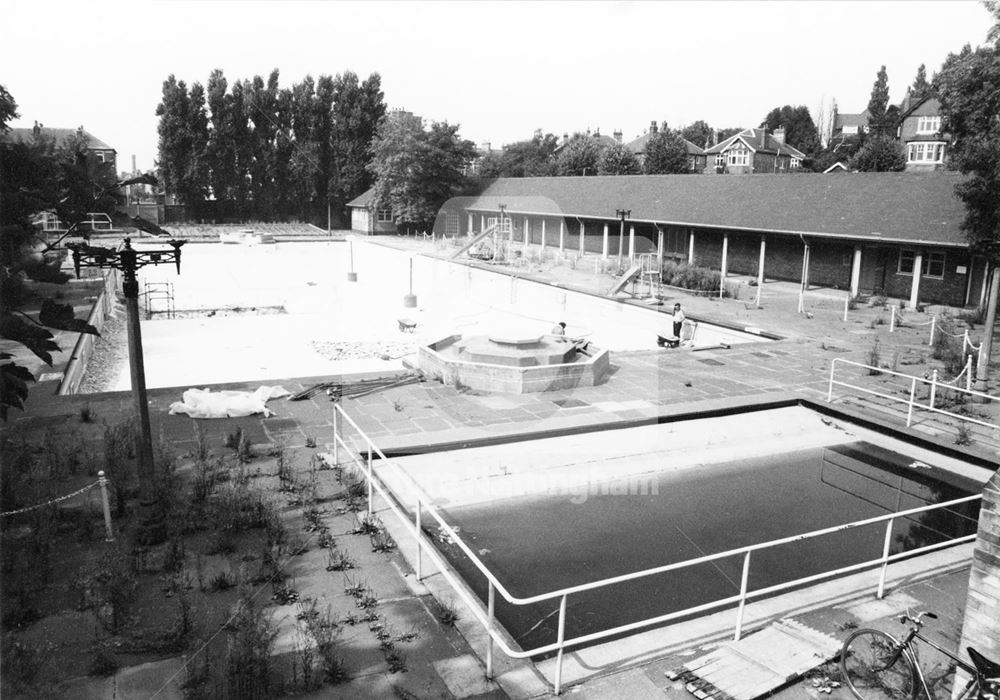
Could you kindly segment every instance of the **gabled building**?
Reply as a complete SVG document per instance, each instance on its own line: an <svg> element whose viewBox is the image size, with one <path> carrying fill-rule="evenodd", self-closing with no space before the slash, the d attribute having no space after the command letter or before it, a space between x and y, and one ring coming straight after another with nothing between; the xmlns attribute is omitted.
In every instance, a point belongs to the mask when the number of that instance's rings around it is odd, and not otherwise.
<svg viewBox="0 0 1000 700"><path fill-rule="evenodd" d="M735 174L768 173L785 173L800 168L805 155L797 149L785 143L785 132L783 128L776 129L772 135L766 128L749 128L719 143L705 151L707 158L707 172Z"/></svg>
<svg viewBox="0 0 1000 700"><path fill-rule="evenodd" d="M374 189L371 188L345 205L351 210L351 230L368 234L397 233L397 228L390 208L375 208L374 203Z"/></svg>
<svg viewBox="0 0 1000 700"><path fill-rule="evenodd" d="M948 136L942 132L942 119L939 99L930 95L917 99L911 100L908 94L901 107L900 122L898 130L898 137L906 152L906 171L923 171L943 169L947 150L950 140Z"/></svg>
<svg viewBox="0 0 1000 700"><path fill-rule="evenodd" d="M57 147L62 147L73 139L82 138L86 143L86 154L88 175L93 180L110 179L113 183L117 178L117 153L115 149L83 128L82 126L75 129L46 127L37 123L32 128L12 128L5 134L0 134L0 140L14 143L18 142L29 143L45 140L53 142Z"/></svg>
<svg viewBox="0 0 1000 700"><path fill-rule="evenodd" d="M689 141L682 138L684 144L687 152L688 164L689 170L693 172L704 172L707 164L707 157L704 149ZM651 137L658 133L658 126L655 121L651 121L649 130L645 134L630 142L626 146L639 160L644 165L646 145Z"/></svg>
<svg viewBox="0 0 1000 700"><path fill-rule="evenodd" d="M870 114L867 109L858 114L840 113L834 103L833 111L831 139L841 140L845 137L856 136L867 133Z"/></svg>

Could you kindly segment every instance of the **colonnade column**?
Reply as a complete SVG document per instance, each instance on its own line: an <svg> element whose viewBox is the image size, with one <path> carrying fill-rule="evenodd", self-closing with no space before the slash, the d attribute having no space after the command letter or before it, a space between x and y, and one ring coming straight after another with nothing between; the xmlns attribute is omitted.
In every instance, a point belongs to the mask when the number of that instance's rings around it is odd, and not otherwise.
<svg viewBox="0 0 1000 700"><path fill-rule="evenodd" d="M528 252L530 236L530 219L526 216L524 219L524 229L523 250L523 254L525 258Z"/></svg>
<svg viewBox="0 0 1000 700"><path fill-rule="evenodd" d="M602 258L607 259L609 252L609 226L606 222L603 227L602 254Z"/></svg>
<svg viewBox="0 0 1000 700"><path fill-rule="evenodd" d="M474 226L474 217L472 213L468 213L467 220L468 227L467 234L471 236L473 234Z"/></svg>
<svg viewBox="0 0 1000 700"><path fill-rule="evenodd" d="M565 223L564 219L560 218L559 235L559 249L560 253L564 253L565 235Z"/></svg>
<svg viewBox="0 0 1000 700"><path fill-rule="evenodd" d="M728 233L724 233L723 236L722 252L720 278L720 289L719 296L721 299L724 295L728 264L728 248L729 238Z"/></svg>
<svg viewBox="0 0 1000 700"><path fill-rule="evenodd" d="M541 224L541 250L543 254L546 247L546 219L542 217Z"/></svg>
<svg viewBox="0 0 1000 700"><path fill-rule="evenodd" d="M662 273L664 254L664 231L657 225L657 252L658 268Z"/></svg>
<svg viewBox="0 0 1000 700"><path fill-rule="evenodd" d="M486 227L486 219L485 215L481 215L481 227L480 232L485 231Z"/></svg>
<svg viewBox="0 0 1000 700"><path fill-rule="evenodd" d="M762 293L765 277L766 236L762 235L760 239L760 244L757 279L757 286L756 305L759 309L761 305Z"/></svg>
<svg viewBox="0 0 1000 700"><path fill-rule="evenodd" d="M850 292L852 297L856 297L859 293L860 289L860 281L862 258L862 246L854 246L850 284Z"/></svg>
<svg viewBox="0 0 1000 700"><path fill-rule="evenodd" d="M804 299L804 294L809 285L809 270L810 244L803 239L803 246L804 244L802 267L800 278L800 289L798 305L798 312L802 314L805 310Z"/></svg>
<svg viewBox="0 0 1000 700"><path fill-rule="evenodd" d="M634 264L635 256L635 229L634 224L630 224L629 231L629 256L630 264Z"/></svg>
<svg viewBox="0 0 1000 700"><path fill-rule="evenodd" d="M920 281L922 273L923 252L916 252L914 260L909 304L909 308L916 310L918 306Z"/></svg>
<svg viewBox="0 0 1000 700"><path fill-rule="evenodd" d="M689 265L694 265L695 261L695 234L693 230L690 230L689 233L688 249L688 253L687 260Z"/></svg>
<svg viewBox="0 0 1000 700"><path fill-rule="evenodd" d="M585 224L582 220L580 221L579 252L581 256L585 254Z"/></svg>

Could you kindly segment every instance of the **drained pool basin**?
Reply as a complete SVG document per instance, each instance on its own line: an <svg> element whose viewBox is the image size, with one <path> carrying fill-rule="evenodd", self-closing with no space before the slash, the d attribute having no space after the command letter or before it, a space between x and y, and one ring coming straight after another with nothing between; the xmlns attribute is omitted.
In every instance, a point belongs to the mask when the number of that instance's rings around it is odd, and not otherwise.
<svg viewBox="0 0 1000 700"><path fill-rule="evenodd" d="M796 408L543 440L401 459L402 466L485 565L514 597L523 598L746 546L978 493L986 475L953 460L830 423L807 409ZM568 600L566 633L568 639L704 604L740 593L742 555L571 595ZM886 524L878 523L754 552L748 589L755 590L877 558L882 552ZM895 520L892 531L892 552L901 552L976 532L978 502ZM559 599L514 607L496 596L496 618L523 649L533 649L556 641ZM483 601L488 593L485 577L447 536L439 536L437 546Z"/></svg>

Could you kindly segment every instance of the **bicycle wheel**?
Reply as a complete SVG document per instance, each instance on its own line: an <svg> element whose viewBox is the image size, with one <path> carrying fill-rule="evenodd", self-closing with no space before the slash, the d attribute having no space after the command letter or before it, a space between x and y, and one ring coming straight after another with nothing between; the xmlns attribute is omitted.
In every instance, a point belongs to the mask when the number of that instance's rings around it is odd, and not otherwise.
<svg viewBox="0 0 1000 700"><path fill-rule="evenodd" d="M893 637L880 631L871 629L862 629L856 631L846 639L841 651L840 664L845 684L859 700L911 700L916 697L917 685L911 660Z"/></svg>

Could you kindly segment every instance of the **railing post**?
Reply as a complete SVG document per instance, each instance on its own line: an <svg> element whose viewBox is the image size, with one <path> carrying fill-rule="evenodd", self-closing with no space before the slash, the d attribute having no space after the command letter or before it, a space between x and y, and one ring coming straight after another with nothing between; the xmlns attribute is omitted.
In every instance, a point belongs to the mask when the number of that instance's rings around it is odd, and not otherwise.
<svg viewBox="0 0 1000 700"><path fill-rule="evenodd" d="M422 579L422 556L421 535L422 531L421 516L421 502L418 497L416 502L415 517L415 525L416 531L415 535L417 551L416 554L416 579L419 583Z"/></svg>
<svg viewBox="0 0 1000 700"><path fill-rule="evenodd" d="M562 677L562 666L564 651L563 644L565 636L565 624L567 601L567 595L561 596L559 616L557 639L558 649L555 674L554 692L557 696L561 693Z"/></svg>
<svg viewBox="0 0 1000 700"><path fill-rule="evenodd" d="M892 333L895 331L896 321L896 306L890 306L891 315L889 332Z"/></svg>
<svg viewBox="0 0 1000 700"><path fill-rule="evenodd" d="M932 316L930 327L930 332L929 345L932 346L934 345L935 334L936 324L936 316Z"/></svg>
<svg viewBox="0 0 1000 700"><path fill-rule="evenodd" d="M932 373L931 382L931 387L929 401L929 407L933 410L935 402L938 377L938 370L934 369Z"/></svg>
<svg viewBox="0 0 1000 700"><path fill-rule="evenodd" d="M882 599L884 596L885 580L891 541L892 529L894 518L890 518L886 524L886 530L884 540L883 553L877 593L877 599Z"/></svg>
<svg viewBox="0 0 1000 700"><path fill-rule="evenodd" d="M334 435L333 456L334 462L333 467L339 466L340 462L339 458L340 444L340 408L338 404L334 404L333 421L333 427Z"/></svg>
<svg viewBox="0 0 1000 700"><path fill-rule="evenodd" d="M495 589L492 581L488 581L488 616L486 629L487 633L486 668L486 674L487 678L492 680L494 678L493 659L493 640L492 633L494 628L495 600Z"/></svg>
<svg viewBox="0 0 1000 700"><path fill-rule="evenodd" d="M968 329L965 329L963 335L963 353L966 347L970 345L969 337L969 333Z"/></svg>
<svg viewBox="0 0 1000 700"><path fill-rule="evenodd" d="M106 541L113 541L114 539L108 494L107 489L107 479L104 471L99 471L98 474L101 493L103 513L104 517L106 532Z"/></svg>
<svg viewBox="0 0 1000 700"><path fill-rule="evenodd" d="M734 641L739 641L742 635L742 629L746 599L751 551L748 550L745 554L741 579L740 600L737 615L736 625L734 637Z"/></svg>
<svg viewBox="0 0 1000 700"><path fill-rule="evenodd" d="M368 441L367 468L367 493L368 495L367 512L369 516L373 514L373 506L372 502L373 498L373 447L371 441Z"/></svg>
<svg viewBox="0 0 1000 700"><path fill-rule="evenodd" d="M906 427L910 427L912 422L912 418L915 399L916 377L911 377L911 386L908 407Z"/></svg>
<svg viewBox="0 0 1000 700"><path fill-rule="evenodd" d="M831 363L831 368L830 373L828 394L827 401L828 403L832 402L833 389L834 383L834 375L837 358L834 358Z"/></svg>
<svg viewBox="0 0 1000 700"><path fill-rule="evenodd" d="M967 362L964 370L966 378L966 391L971 391L972 383L972 355L968 353L967 358Z"/></svg>

